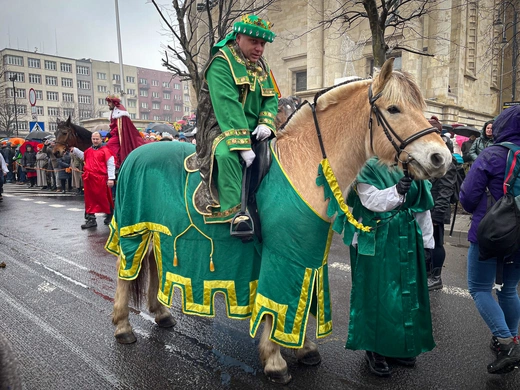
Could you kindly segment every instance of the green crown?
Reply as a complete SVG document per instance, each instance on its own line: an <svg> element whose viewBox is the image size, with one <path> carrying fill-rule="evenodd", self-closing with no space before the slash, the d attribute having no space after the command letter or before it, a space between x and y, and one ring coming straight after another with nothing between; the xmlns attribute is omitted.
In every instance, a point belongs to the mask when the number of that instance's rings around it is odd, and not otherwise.
<svg viewBox="0 0 520 390"><path fill-rule="evenodd" d="M268 21L262 19L255 15L246 15L242 17L241 21L234 24L233 31L236 33L244 34L254 38L259 38L264 40L268 42L273 42L277 34L271 31L272 24Z"/></svg>

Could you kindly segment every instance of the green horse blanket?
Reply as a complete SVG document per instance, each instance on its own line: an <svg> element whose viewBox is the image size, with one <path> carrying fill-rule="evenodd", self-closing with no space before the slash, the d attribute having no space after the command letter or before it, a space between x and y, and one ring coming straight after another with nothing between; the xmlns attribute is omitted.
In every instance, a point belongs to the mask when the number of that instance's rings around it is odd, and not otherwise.
<svg viewBox="0 0 520 390"><path fill-rule="evenodd" d="M195 152L194 145L175 142L162 142L142 146L131 153L124 163L119 175L114 214L106 247L109 252L121 257L119 277L128 280L136 279L150 243L152 241L158 269L159 285L158 300L169 307L175 286L182 292L182 309L184 313L205 316L214 316L214 295L221 292L225 297L228 317L241 319L250 318L250 334L254 338L264 314L272 314L275 320L270 339L285 347L299 348L303 345L306 325L310 313L317 318L317 337L324 337L332 331L327 261L332 235L330 223L319 216L301 197L292 186L275 156L269 173L264 179L257 194L257 201L262 224L263 244L256 241L245 244L229 235L229 224L204 224L203 218L193 207L192 196L200 181L199 171L191 172L186 169L184 160Z"/></svg>

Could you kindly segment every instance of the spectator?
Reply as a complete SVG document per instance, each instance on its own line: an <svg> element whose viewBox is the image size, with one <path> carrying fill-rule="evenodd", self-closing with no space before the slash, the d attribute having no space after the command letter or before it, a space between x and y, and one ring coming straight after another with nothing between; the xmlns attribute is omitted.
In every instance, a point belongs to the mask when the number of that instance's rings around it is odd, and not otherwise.
<svg viewBox="0 0 520 390"><path fill-rule="evenodd" d="M494 119L485 123L482 130L480 137L475 140L471 146L469 153L469 156L472 162L476 160L479 154L487 147L493 144L493 127Z"/></svg>
<svg viewBox="0 0 520 390"><path fill-rule="evenodd" d="M104 224L108 225L111 221L113 209L113 204L111 188L114 186L115 172L115 162L110 150L102 144L100 133L95 131L92 135L92 141L93 145L84 152L75 147L71 149L73 154L84 160L84 171L83 176L86 220L85 224L81 225L82 229L92 228L97 226L95 213L106 213Z"/></svg>
<svg viewBox="0 0 520 390"><path fill-rule="evenodd" d="M38 151L36 155L37 179L37 186L43 189L48 189L47 176L48 163L49 159L47 155L43 150L43 146L38 145Z"/></svg>
<svg viewBox="0 0 520 390"><path fill-rule="evenodd" d="M490 146L482 150L473 163L461 188L460 195L460 202L466 211L472 213L471 224L468 234L470 244L468 252L468 283L469 291L481 316L489 328L492 334L491 348L497 353L497 358L487 366L488 373L499 374L511 371L514 367L520 363L520 347L518 343L518 331L520 320L520 301L517 290L520 279L520 251L510 257L513 262L504 264L503 272L504 284L500 290L496 290L498 302L492 296L496 274L496 258L487 259L483 262L479 260L479 245L477 237L478 227L488 208L488 198L487 191L496 201L503 196L503 187L508 149L500 146ZM520 147L520 106L515 106L501 112L493 126L493 135L496 143L503 142L511 142ZM483 129L489 128L487 123Z"/></svg>
<svg viewBox="0 0 520 390"><path fill-rule="evenodd" d="M61 184L61 193L66 193L67 190L70 191L72 190L71 182L72 178L71 169L71 157L69 151L66 151L61 158L57 158L58 166L58 178Z"/></svg>
<svg viewBox="0 0 520 390"><path fill-rule="evenodd" d="M2 197L4 180L6 178L9 171L7 167L7 165L2 154L0 154L0 171L2 172L0 176L0 202L3 201L3 195Z"/></svg>
<svg viewBox="0 0 520 390"><path fill-rule="evenodd" d="M22 169L26 172L26 175L29 180L30 184L30 188L35 187L36 183L37 174L35 169L36 167L36 153L33 149L32 145L28 144L26 146L25 152L22 157L21 160Z"/></svg>
<svg viewBox="0 0 520 390"><path fill-rule="evenodd" d="M83 161L77 156L73 154L71 156L72 178L72 187L76 190L76 194L80 195L82 192L83 185L81 176L83 168Z"/></svg>
<svg viewBox="0 0 520 390"><path fill-rule="evenodd" d="M185 135L184 134L180 134L179 137L179 142L187 142L187 139Z"/></svg>
<svg viewBox="0 0 520 390"><path fill-rule="evenodd" d="M47 180L49 186L52 191L58 191L58 164L56 156L52 152L53 147L54 149L55 144L55 140L49 139L44 142L44 146L43 150L49 158L49 167L48 171Z"/></svg>
<svg viewBox="0 0 520 390"><path fill-rule="evenodd" d="M173 141L173 138L171 134L167 132L163 132L162 135L162 137L160 141Z"/></svg>
<svg viewBox="0 0 520 390"><path fill-rule="evenodd" d="M463 143L461 149L463 156L463 161L466 163L470 163L473 161L470 156L469 154L472 146L476 139L476 136L472 134L473 135L470 135L469 139Z"/></svg>
<svg viewBox="0 0 520 390"><path fill-rule="evenodd" d="M434 348L424 253L424 248L434 248L433 231L430 210L434 205L429 181L413 181L396 166L388 167L380 162L377 157L372 157L358 175L353 188L349 194L348 204L352 206L354 217L365 225L375 228L371 233L353 234L353 230L345 233L345 242L351 241L350 251L352 283L349 330L346 348L366 351L365 357L372 373L379 376L391 376L390 363L414 367L418 355Z"/></svg>
<svg viewBox="0 0 520 390"><path fill-rule="evenodd" d="M12 146L11 142L7 142L5 147L1 152L2 155L9 171L6 178L6 183L11 183L16 180L15 179L13 169L13 159L15 155L15 151L12 147Z"/></svg>

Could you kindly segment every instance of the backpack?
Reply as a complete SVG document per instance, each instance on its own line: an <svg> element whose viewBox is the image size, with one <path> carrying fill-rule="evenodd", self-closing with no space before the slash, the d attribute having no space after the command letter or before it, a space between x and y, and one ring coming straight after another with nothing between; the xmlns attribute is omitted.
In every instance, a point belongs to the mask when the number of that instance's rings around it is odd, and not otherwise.
<svg viewBox="0 0 520 390"><path fill-rule="evenodd" d="M520 146L508 142L496 144L494 144L509 148L507 159L503 186L504 196L494 203L488 210L478 227L477 234L480 256L479 260L484 260L497 257L497 268L496 285L502 285L503 269L504 263L513 261L506 259L520 249L520 180L515 181L520 172Z"/></svg>

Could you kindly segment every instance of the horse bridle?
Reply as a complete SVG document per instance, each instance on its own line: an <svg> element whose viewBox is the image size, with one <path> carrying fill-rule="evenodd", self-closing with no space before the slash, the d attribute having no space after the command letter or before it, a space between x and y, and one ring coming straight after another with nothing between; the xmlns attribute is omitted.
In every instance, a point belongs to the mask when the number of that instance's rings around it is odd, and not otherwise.
<svg viewBox="0 0 520 390"><path fill-rule="evenodd" d="M66 149L69 149L70 147L67 141L68 141L69 137L71 136L72 131L69 127L69 130L66 137L65 142L58 142L56 139L55 143L60 145L64 145ZM72 135L74 137L77 135L73 134Z"/></svg>
<svg viewBox="0 0 520 390"><path fill-rule="evenodd" d="M369 120L370 142L370 147L373 152L373 119L372 114L374 114L377 120L378 125L382 127L385 135L396 151L395 161L401 163L403 167L403 171L407 177L409 176L408 169L408 163L414 158L404 149L412 142L428 134L435 132L440 134L440 131L434 127L430 127L422 130L412 135L404 140L402 140L396 132L392 128L384 116L379 108L375 103L382 96L382 91L377 94L378 95L373 96L372 85L369 86L368 96L371 108ZM408 157L405 162L399 158L403 152L407 153ZM394 138L401 144L399 146L394 140Z"/></svg>

